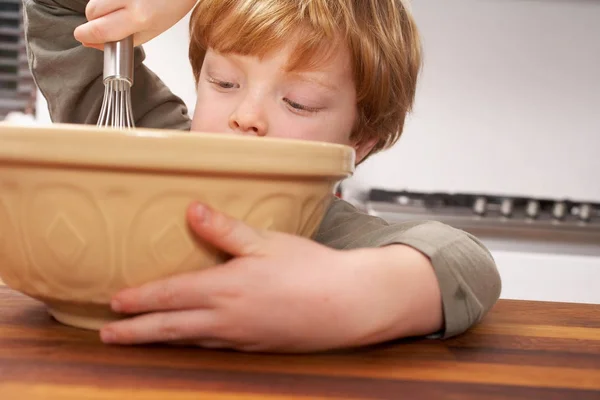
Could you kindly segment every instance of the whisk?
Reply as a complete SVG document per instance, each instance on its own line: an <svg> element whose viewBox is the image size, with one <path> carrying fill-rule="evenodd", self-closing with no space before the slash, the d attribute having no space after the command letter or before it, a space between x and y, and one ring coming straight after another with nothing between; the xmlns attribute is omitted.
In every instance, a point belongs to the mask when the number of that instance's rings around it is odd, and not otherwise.
<svg viewBox="0 0 600 400"><path fill-rule="evenodd" d="M131 88L133 85L134 63L134 56L133 35L120 41L105 44L104 53L104 69L103 80L105 87L104 98L97 126L102 127L108 127L122 129L130 129L134 128L134 120L132 111L131 96Z"/></svg>

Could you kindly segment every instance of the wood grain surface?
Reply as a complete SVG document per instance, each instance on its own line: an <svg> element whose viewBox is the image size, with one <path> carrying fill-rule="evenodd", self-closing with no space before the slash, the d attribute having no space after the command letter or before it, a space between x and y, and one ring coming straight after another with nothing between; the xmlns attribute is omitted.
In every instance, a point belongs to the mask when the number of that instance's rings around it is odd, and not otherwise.
<svg viewBox="0 0 600 400"><path fill-rule="evenodd" d="M600 399L600 306L501 300L484 321L465 335L445 341L431 340L407 340L368 348L311 355L274 355L211 351L192 348L161 346L120 347L102 345L96 333L63 326L50 317L42 304L0 285L0 400L45 399L49 400L122 399L172 400L203 399L356 399L360 398L387 399Z"/></svg>

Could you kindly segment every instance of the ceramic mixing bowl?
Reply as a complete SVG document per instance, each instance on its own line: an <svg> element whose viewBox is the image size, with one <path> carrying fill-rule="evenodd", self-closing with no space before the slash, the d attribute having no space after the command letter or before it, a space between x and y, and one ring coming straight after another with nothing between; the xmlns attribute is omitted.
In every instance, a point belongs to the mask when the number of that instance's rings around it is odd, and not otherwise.
<svg viewBox="0 0 600 400"><path fill-rule="evenodd" d="M293 140L141 129L125 132L78 125L26 126L0 126L0 278L10 287L45 303L51 315L64 324L96 330L103 324L120 316L112 313L108 305L112 295L121 289L172 275L210 267L223 261L226 256L209 245L198 240L190 233L185 219L186 209L192 201L199 200L252 226L310 237L318 228L337 182L349 176L354 170L354 150L346 146Z"/></svg>

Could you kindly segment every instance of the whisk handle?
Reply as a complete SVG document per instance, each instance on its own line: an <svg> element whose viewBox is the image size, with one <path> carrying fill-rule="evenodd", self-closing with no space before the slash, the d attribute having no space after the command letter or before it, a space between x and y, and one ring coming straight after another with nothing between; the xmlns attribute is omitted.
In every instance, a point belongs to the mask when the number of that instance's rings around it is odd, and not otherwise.
<svg viewBox="0 0 600 400"><path fill-rule="evenodd" d="M133 36L130 36L120 41L105 44L104 51L104 81L111 79L120 79L128 81L131 86L133 85L134 71L134 55Z"/></svg>

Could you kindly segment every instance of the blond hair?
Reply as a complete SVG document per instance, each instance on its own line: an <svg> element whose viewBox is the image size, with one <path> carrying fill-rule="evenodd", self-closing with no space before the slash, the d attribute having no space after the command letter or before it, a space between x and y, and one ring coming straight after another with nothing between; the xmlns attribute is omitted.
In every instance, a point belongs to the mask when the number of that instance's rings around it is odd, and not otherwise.
<svg viewBox="0 0 600 400"><path fill-rule="evenodd" d="M294 60L290 60L290 68L298 68L323 59L323 54L336 48L342 40L351 54L353 76L357 94L357 120L350 138L356 143L363 143L375 139L376 143L371 153L390 147L401 137L406 116L413 106L418 78L421 66L421 46L417 27L404 0L200 0L192 14L190 22L190 42L189 56L197 82L208 47L222 53L261 56L281 47L293 37L299 37L298 46Z"/></svg>

